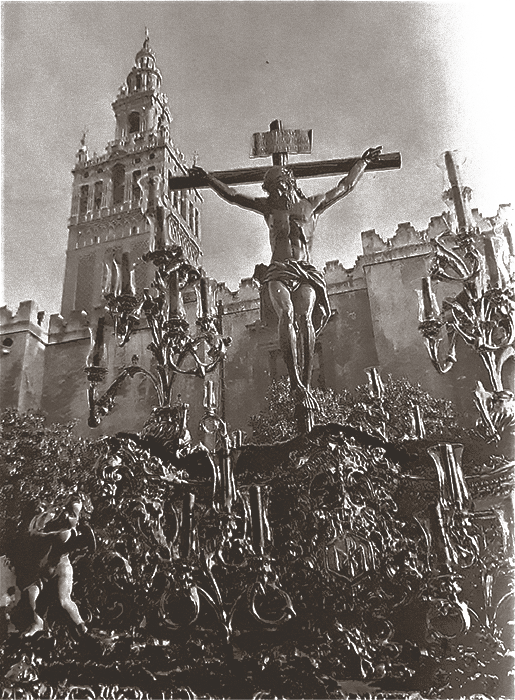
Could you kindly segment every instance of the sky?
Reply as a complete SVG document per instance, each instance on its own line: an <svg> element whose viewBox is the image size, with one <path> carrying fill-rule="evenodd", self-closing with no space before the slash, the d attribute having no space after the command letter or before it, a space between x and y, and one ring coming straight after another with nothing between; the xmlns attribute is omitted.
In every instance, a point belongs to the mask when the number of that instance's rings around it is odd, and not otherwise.
<svg viewBox="0 0 515 700"><path fill-rule="evenodd" d="M352 267L361 251L361 231L373 229L385 240L393 235L399 223L409 221L420 231L445 208L441 195L447 184L439 163L444 150L458 150L464 160L463 179L473 190L473 204L486 216L494 216L499 204L513 202L514 183L511 153L513 64L513 13L508 2L341 2L325 2L2 2L2 229L3 293L0 302L15 311L20 301L33 298L50 314L60 309L75 154L85 128L89 150L100 154L114 137L114 116L110 106L131 68L148 28L173 118L171 136L190 164L198 152L198 164L209 171L265 165L267 161L249 159L252 133L267 130L271 120L281 119L285 128L313 129L313 154L294 158L304 161L359 156L368 146L382 145L384 152L402 152L402 170L365 174L355 191L320 217L312 259L320 269L326 261L339 259L345 267ZM219 200L213 192L203 190L203 265L208 274L236 290L240 279L251 276L256 264L270 261L267 229L262 217ZM307 195L333 188L339 178L319 178L299 182ZM248 194L261 194L256 186L241 188Z"/></svg>

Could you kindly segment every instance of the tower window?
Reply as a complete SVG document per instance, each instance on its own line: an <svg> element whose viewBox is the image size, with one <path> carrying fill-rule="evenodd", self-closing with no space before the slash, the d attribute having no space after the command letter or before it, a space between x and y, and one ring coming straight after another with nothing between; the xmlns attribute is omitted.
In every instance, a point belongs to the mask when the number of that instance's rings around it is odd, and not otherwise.
<svg viewBox="0 0 515 700"><path fill-rule="evenodd" d="M112 175L113 197L113 205L117 205L123 203L125 194L124 189L125 173L125 169L122 164L118 163L113 168Z"/></svg>
<svg viewBox="0 0 515 700"><path fill-rule="evenodd" d="M102 197L103 181L97 181L94 186L94 212L100 211L102 204Z"/></svg>
<svg viewBox="0 0 515 700"><path fill-rule="evenodd" d="M79 216L85 216L87 212L88 208L88 203L89 185L83 185L80 189L79 213Z"/></svg>
<svg viewBox="0 0 515 700"><path fill-rule="evenodd" d="M141 170L136 170L138 171L133 171L132 178L132 200L134 206L139 203L141 199L141 188L138 181L141 177Z"/></svg>
<svg viewBox="0 0 515 700"><path fill-rule="evenodd" d="M190 202L189 215L189 226L193 234L195 234L195 210L192 204Z"/></svg>
<svg viewBox="0 0 515 700"><path fill-rule="evenodd" d="M149 156L149 159L152 160L155 158L155 153L151 153Z"/></svg>
<svg viewBox="0 0 515 700"><path fill-rule="evenodd" d="M140 130L140 116L138 112L132 112L129 116L129 133L138 133Z"/></svg>

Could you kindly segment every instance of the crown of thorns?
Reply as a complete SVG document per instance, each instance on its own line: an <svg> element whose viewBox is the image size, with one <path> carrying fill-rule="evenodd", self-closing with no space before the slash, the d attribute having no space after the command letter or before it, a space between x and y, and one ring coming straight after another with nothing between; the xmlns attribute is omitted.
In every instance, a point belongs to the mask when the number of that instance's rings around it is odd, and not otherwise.
<svg viewBox="0 0 515 700"><path fill-rule="evenodd" d="M298 185L291 169L280 166L274 166L268 170L264 178L263 185L263 189L269 192L270 191L270 187L280 180L285 180L294 186Z"/></svg>

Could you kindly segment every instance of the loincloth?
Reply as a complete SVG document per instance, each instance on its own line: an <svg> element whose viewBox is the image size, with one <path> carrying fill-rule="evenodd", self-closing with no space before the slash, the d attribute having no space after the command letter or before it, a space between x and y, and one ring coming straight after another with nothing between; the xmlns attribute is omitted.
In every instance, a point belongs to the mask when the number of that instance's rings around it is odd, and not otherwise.
<svg viewBox="0 0 515 700"><path fill-rule="evenodd" d="M315 290L316 296L315 307L313 313L313 323L317 337L327 323L331 315L331 310L324 276L313 265L305 261L286 260L284 261L274 261L269 265L259 281L264 284L274 281L280 281L287 287L290 293L294 292L302 285L309 285Z"/></svg>

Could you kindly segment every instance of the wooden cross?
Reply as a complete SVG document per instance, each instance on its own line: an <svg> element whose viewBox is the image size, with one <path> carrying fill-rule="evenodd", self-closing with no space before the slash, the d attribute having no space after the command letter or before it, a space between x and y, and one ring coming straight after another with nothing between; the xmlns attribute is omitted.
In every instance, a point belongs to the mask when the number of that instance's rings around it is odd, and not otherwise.
<svg viewBox="0 0 515 700"><path fill-rule="evenodd" d="M450 184L451 184L450 195L454 204L459 230L468 230L474 228L475 224L471 213L469 201L471 190L462 186L459 168L452 151L446 151L444 155L444 159Z"/></svg>
<svg viewBox="0 0 515 700"><path fill-rule="evenodd" d="M344 174L349 172L359 157L314 162L294 163L288 163L288 154L302 154L311 153L312 137L312 131L294 130L284 130L280 121L276 120L271 123L269 132L254 134L252 157L267 157L272 156L272 165L287 165L296 179L303 178ZM263 181L264 177L270 166L249 168L226 171L215 171L211 173L215 178L228 185L249 184ZM208 183L202 176L194 175L177 177L168 177L169 190L198 189L209 187ZM367 165L366 171L375 171L397 169L401 168L401 153L396 152L380 155L376 161Z"/></svg>

